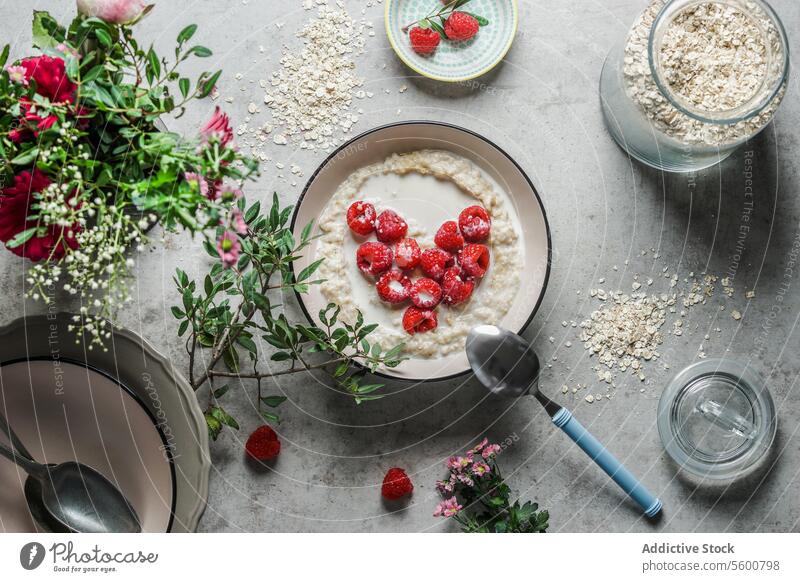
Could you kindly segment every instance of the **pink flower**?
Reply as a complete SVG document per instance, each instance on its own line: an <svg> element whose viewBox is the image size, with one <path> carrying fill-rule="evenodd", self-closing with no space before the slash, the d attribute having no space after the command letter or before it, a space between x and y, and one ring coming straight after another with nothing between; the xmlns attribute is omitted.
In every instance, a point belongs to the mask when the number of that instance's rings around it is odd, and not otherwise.
<svg viewBox="0 0 800 582"><path fill-rule="evenodd" d="M241 190L225 184L220 187L216 188L216 196L221 202L230 204L241 198L243 194Z"/></svg>
<svg viewBox="0 0 800 582"><path fill-rule="evenodd" d="M463 509L454 496L445 500L438 504L434 512L434 517L438 517L443 516L448 518L454 516Z"/></svg>
<svg viewBox="0 0 800 582"><path fill-rule="evenodd" d="M457 480L459 481L468 487L473 487L474 483L473 479L466 474L462 473L457 475Z"/></svg>
<svg viewBox="0 0 800 582"><path fill-rule="evenodd" d="M231 226L235 232L241 235L247 234L248 230L248 226L244 219L242 212L238 208L234 208L231 213Z"/></svg>
<svg viewBox="0 0 800 582"><path fill-rule="evenodd" d="M454 489L454 485L451 481L447 481L441 480L436 482L436 487L439 492L443 494L445 493L452 494Z"/></svg>
<svg viewBox="0 0 800 582"><path fill-rule="evenodd" d="M458 457L450 457L446 463L446 467L451 470L456 471L461 471L470 465L472 461L467 457L456 456Z"/></svg>
<svg viewBox="0 0 800 582"><path fill-rule="evenodd" d="M9 75L9 79L14 83L22 84L24 86L28 86L29 82L28 83L27 71L25 67L18 65L9 65L5 67L5 69Z"/></svg>
<svg viewBox="0 0 800 582"><path fill-rule="evenodd" d="M184 176L186 180L189 184L197 187L202 195L213 200L213 196L210 196L210 192L208 183L206 179L200 174L196 173L187 172Z"/></svg>
<svg viewBox="0 0 800 582"><path fill-rule="evenodd" d="M471 469L474 475L480 477L487 473L489 473L491 469L486 463L482 462L477 462L473 464Z"/></svg>
<svg viewBox="0 0 800 582"><path fill-rule="evenodd" d="M482 453L483 459L489 459L495 456L502 448L497 444L490 444L485 447Z"/></svg>
<svg viewBox="0 0 800 582"><path fill-rule="evenodd" d="M241 245L238 239L234 233L227 231L219 238L217 245L217 249L224 267L229 268L235 266L238 261L241 250Z"/></svg>
<svg viewBox="0 0 800 582"><path fill-rule="evenodd" d="M470 450L470 452L474 454L477 453L481 452L481 451L488 443L488 438L484 438L483 440Z"/></svg>
<svg viewBox="0 0 800 582"><path fill-rule="evenodd" d="M149 11L151 7L145 4L144 0L77 0L77 4L78 10L81 14L92 17L97 17L109 23L116 24L128 24L134 22Z"/></svg>
<svg viewBox="0 0 800 582"><path fill-rule="evenodd" d="M206 142L214 136L217 136L222 147L226 147L233 142L233 130L230 124L230 120L227 114L223 113L217 105L212 118L200 129L201 135Z"/></svg>
<svg viewBox="0 0 800 582"><path fill-rule="evenodd" d="M60 43L56 45L56 50L62 53L62 54L74 57L77 57L79 54L77 50L69 46L64 43Z"/></svg>

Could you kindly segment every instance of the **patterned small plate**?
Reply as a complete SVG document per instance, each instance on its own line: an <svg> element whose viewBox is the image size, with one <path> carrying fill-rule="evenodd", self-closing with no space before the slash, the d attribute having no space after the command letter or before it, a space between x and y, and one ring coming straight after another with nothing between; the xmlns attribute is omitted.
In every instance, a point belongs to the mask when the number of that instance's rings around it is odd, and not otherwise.
<svg viewBox="0 0 800 582"><path fill-rule="evenodd" d="M517 0L470 0L461 10L485 17L489 21L472 40L464 42L454 42L443 39L435 53L430 56L418 55L411 47L408 35L401 29L406 25L426 16L443 5L441 0L386 0L385 25L389 42L401 60L413 70L425 76L439 81L458 82L476 78L490 71L505 57L513 42L518 27L518 9Z"/></svg>

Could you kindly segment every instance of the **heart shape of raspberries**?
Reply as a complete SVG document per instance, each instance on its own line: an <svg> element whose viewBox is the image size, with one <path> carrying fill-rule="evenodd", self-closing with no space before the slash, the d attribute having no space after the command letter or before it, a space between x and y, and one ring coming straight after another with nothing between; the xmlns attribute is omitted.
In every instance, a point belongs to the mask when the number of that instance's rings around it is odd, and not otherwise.
<svg viewBox="0 0 800 582"><path fill-rule="evenodd" d="M356 251L356 263L363 275L375 283L376 292L382 301L397 306L408 304L402 319L403 328L410 335L432 331L438 327L437 309L443 305L452 307L468 301L489 268L491 256L490 249L485 243L491 233L491 218L484 207L476 205L464 209L455 221L447 221L441 225L434 237L435 248L422 249L415 239L406 237L408 230L407 222L395 211L386 209L378 214L374 206L366 201L356 201L349 208L346 215L349 229L358 237L368 237L374 234L377 239L363 242Z"/></svg>

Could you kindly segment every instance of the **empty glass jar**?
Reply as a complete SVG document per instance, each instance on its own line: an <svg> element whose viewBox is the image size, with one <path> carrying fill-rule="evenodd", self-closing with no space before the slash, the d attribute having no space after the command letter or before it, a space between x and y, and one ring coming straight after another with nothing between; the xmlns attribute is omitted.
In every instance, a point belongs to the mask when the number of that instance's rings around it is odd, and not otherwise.
<svg viewBox="0 0 800 582"><path fill-rule="evenodd" d="M782 23L771 7L762 0L651 0L649 6L637 19L628 34L609 53L601 73L600 98L606 126L616 142L633 157L646 164L667 171L688 172L708 167L725 159L739 146L762 130L772 119L785 94L789 71L789 47Z"/></svg>

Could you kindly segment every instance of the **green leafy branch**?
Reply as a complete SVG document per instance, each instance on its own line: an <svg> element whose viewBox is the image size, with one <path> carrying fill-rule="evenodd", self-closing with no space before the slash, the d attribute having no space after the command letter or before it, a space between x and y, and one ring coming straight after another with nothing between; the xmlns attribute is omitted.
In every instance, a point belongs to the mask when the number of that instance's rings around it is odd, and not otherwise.
<svg viewBox="0 0 800 582"><path fill-rule="evenodd" d="M445 29L445 24L448 18L452 13L457 11L463 6L470 2L470 0L452 0L452 1L433 10L424 17L408 24L401 29L406 33L414 26L418 26L423 29L430 28L434 29L443 38L448 38ZM475 18L480 26L485 26L490 23L487 19L479 15L464 11L460 11L466 13Z"/></svg>
<svg viewBox="0 0 800 582"><path fill-rule="evenodd" d="M371 343L369 337L378 325L365 323L360 313L352 324L339 320L340 308L332 303L318 313L321 325L292 323L286 316L279 296L285 292L306 293L310 286L323 282L314 276L322 261L315 261L294 277L292 262L299 260L313 239L311 223L306 226L297 241L288 225L293 207L282 208L275 194L271 208L262 215L259 201L247 208L243 198L240 202L248 232L239 236L241 251L237 265L229 270L216 263L202 280L202 287L179 268L174 279L183 303L172 308L172 313L179 322L178 335L184 338L189 361L189 382L196 391L209 384L209 399L206 416L211 436L216 439L224 425L237 429L239 425L219 404L219 400L229 389L228 384L216 388L216 382L249 379L257 381L259 410L266 421L277 422L280 417L273 411L285 398L261 393L263 381L294 373L316 371L327 375L339 389L359 403L380 398L379 391L384 384L370 382L367 375L382 366L395 367L402 362L402 345L385 350L377 343ZM208 254L218 259L218 252L210 243L205 243Z"/></svg>

